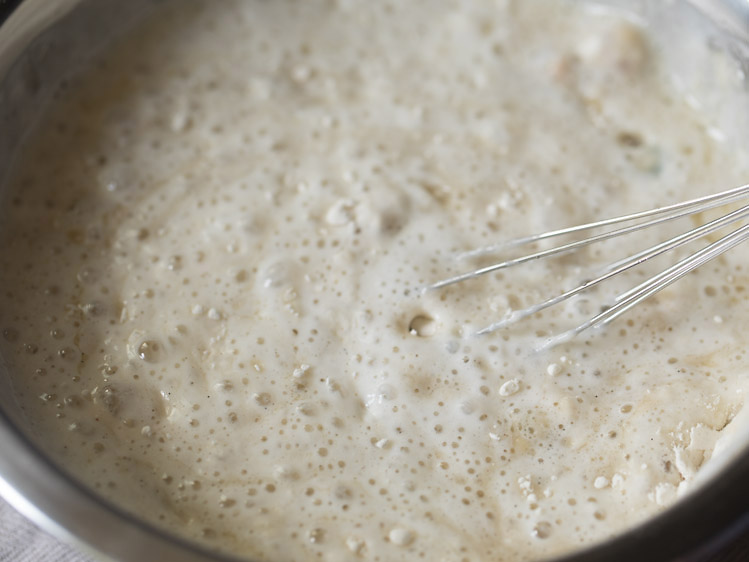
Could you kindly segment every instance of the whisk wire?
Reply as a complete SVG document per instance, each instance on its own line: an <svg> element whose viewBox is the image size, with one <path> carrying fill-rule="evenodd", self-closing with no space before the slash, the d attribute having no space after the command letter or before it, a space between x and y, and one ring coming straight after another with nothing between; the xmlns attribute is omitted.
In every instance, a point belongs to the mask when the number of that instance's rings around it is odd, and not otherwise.
<svg viewBox="0 0 749 562"><path fill-rule="evenodd" d="M729 224L749 217L749 204L720 218L671 239L652 248L654 249L660 246L664 245L664 249L657 253L662 253L670 250L707 235ZM615 298L614 302L625 299L640 288L641 284L623 293ZM629 259L638 258L643 252L637 254Z"/></svg>
<svg viewBox="0 0 749 562"><path fill-rule="evenodd" d="M601 274L593 279L585 281L573 288L547 300L527 308L510 312L506 317L478 331L477 335L487 334L509 325L566 300L610 278L636 266L656 256L704 236L733 222L749 217L749 204L735 211L699 227L651 247L605 268ZM630 290L617 296L614 300L615 303L626 298L637 291L649 281L645 282Z"/></svg>
<svg viewBox="0 0 749 562"><path fill-rule="evenodd" d="M622 299L618 303L572 329L547 339L539 348L539 350L548 349L569 340L590 328L596 328L607 324L642 301L665 288L695 269L717 257L741 243L749 239L749 224L740 228L679 262L665 271L648 279L645 283L641 284L636 292L632 292L626 299Z"/></svg>
<svg viewBox="0 0 749 562"><path fill-rule="evenodd" d="M576 233L595 228L644 219L648 220L602 233L516 258L500 262L442 280L428 286L425 290L434 290L496 271L547 257L574 251L591 244L627 234L734 202L749 195L749 184L718 193L667 206L516 239L505 243L464 253L459 258L478 256L513 246L518 246L558 236ZM721 255L749 238L749 225L745 225L696 252L634 287L616 296L611 305L595 316L572 329L547 339L540 349L545 349L570 340L583 331L605 325L641 302L700 266ZM730 224L749 217L749 204L725 215L606 266L593 279L585 280L575 287L542 302L526 308L509 312L504 318L478 331L475 335L482 335L498 330L572 297L652 258L703 237Z"/></svg>
<svg viewBox="0 0 749 562"><path fill-rule="evenodd" d="M666 287L695 269L716 258L749 238L749 225L744 225L735 231L686 258L664 271L654 276L644 283L638 286L637 291L629 291L629 295L618 302L606 311L606 316L599 321L593 324L593 327L609 323L616 317L644 299Z"/></svg>
<svg viewBox="0 0 749 562"><path fill-rule="evenodd" d="M542 241L546 239L612 225L646 218L663 214L673 213L672 217L660 221L640 223L642 228L646 228L667 220L671 220L731 203L749 195L749 183L729 190L665 206L574 226L550 231L534 235L516 238L498 244L480 248L459 254L457 259L463 259L477 257L534 242ZM689 210L695 207L698 209Z"/></svg>

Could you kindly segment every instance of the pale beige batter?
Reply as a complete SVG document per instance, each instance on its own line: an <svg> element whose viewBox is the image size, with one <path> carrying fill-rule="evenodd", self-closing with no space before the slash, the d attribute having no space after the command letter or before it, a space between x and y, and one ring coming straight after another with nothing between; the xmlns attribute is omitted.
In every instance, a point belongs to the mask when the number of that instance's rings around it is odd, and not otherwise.
<svg viewBox="0 0 749 562"><path fill-rule="evenodd" d="M740 184L747 176L747 156L709 132L710 123L671 88L647 31L626 18L561 1L184 1L170 3L77 79L47 113L16 168L3 212L0 236L0 322L3 359L11 365L19 400L40 440L55 459L101 493L158 525L214 547L261 560L520 560L567 552L619 532L676 502L745 401L747 350L747 247L736 250L664 292L604 331L540 354L532 353L539 341L593 315L609 293L634 285L636 274L491 336L472 338L474 330L576 283L589 262L623 256L664 235L665 230L423 295L421 287L472 265L453 261L454 253L520 235L666 203Z"/></svg>

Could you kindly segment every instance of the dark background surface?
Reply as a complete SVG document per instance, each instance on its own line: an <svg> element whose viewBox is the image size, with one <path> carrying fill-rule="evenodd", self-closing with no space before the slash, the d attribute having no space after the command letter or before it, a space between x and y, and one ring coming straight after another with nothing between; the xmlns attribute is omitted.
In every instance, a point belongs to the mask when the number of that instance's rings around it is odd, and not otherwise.
<svg viewBox="0 0 749 562"><path fill-rule="evenodd" d="M696 558L694 562L749 562L749 529L744 534L730 542L713 554Z"/></svg>
<svg viewBox="0 0 749 562"><path fill-rule="evenodd" d="M2 24L15 7L19 4L21 0L0 0L0 24Z"/></svg>

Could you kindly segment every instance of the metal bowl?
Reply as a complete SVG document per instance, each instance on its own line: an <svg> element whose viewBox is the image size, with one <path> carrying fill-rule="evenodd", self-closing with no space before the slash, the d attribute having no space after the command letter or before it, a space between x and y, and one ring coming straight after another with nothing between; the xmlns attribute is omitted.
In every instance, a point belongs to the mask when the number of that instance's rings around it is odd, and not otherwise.
<svg viewBox="0 0 749 562"><path fill-rule="evenodd" d="M6 364L0 360L0 495L42 528L92 554L124 561L156 560L177 561L233 560L160 530L104 500L49 459L26 431L23 415L15 401ZM41 107L68 75L121 30L135 23L157 0L0 0L0 201L4 175L10 167L16 149L32 127ZM557 562L627 561L667 560L707 553L749 529L749 445L735 450L713 475L669 510L610 540L557 559ZM704 91L703 107L713 112L717 123L729 123L737 130L736 143L749 134L749 2L743 0L663 2L659 0L607 0L604 4L634 9L647 18L663 18L671 32L702 41L712 52L721 51L733 59L737 74L744 73L744 91L735 91L731 96L744 96L745 110L738 114L711 96L710 90L723 86L712 81ZM710 61L679 60L678 41L669 40L674 50L673 58L689 88L703 82Z"/></svg>

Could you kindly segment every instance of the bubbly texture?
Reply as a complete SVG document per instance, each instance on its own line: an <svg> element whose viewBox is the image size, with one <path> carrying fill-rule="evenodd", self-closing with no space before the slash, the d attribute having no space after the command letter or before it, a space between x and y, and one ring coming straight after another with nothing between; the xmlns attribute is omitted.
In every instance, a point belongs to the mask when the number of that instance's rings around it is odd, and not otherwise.
<svg viewBox="0 0 749 562"><path fill-rule="evenodd" d="M31 429L52 457L104 496L163 528L222 550L257 560L515 560L551 556L606 538L670 506L688 487L744 405L749 326L747 248L738 248L651 299L614 324L546 352L533 352L540 341L597 313L607 295L635 285L637 272L492 335L471 337L478 328L576 284L590 269L664 238L672 226L422 295L422 287L477 264L454 261L454 254L516 236L672 202L740 184L747 175L747 156L711 133L709 123L670 86L647 28L620 15L558 0L365 2L352 0L182 1L164 4L59 93L13 171L0 225L0 346Z"/></svg>

